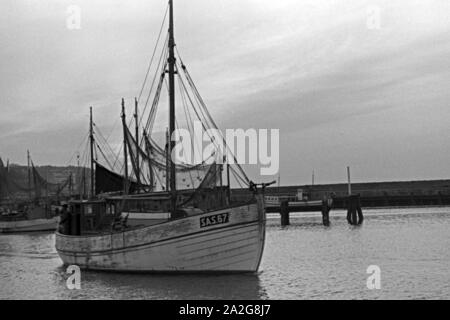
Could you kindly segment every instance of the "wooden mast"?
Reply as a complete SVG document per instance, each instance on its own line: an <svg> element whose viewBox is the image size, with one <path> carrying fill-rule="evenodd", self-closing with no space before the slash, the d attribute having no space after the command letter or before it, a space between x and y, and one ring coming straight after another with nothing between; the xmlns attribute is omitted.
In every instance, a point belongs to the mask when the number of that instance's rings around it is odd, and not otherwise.
<svg viewBox="0 0 450 320"><path fill-rule="evenodd" d="M175 147L175 143L172 139L175 128L175 66L176 62L174 48L175 48L174 31L174 19L173 0L169 0L169 14L170 18L169 23L169 39L168 43L169 55L168 61L169 71L169 106L169 137L170 141L169 145L170 167L170 180L171 202L171 210L173 214L176 209L176 173L175 164L173 160L171 159L172 151Z"/></svg>
<svg viewBox="0 0 450 320"><path fill-rule="evenodd" d="M139 128L138 109L138 101L136 97L135 99L135 112L134 116L135 120L135 138L137 146L136 147L136 178L138 187L140 188L141 183L140 182L140 159L139 152L138 147L139 149Z"/></svg>
<svg viewBox="0 0 450 320"><path fill-rule="evenodd" d="M230 165L227 157L226 169L227 181L227 186L228 186L227 190L227 194L228 204L232 203L231 202L231 189L230 172Z"/></svg>
<svg viewBox="0 0 450 320"><path fill-rule="evenodd" d="M28 190L30 201L31 199L31 176L30 159L30 153L28 149L27 151L27 165L28 181Z"/></svg>
<svg viewBox="0 0 450 320"><path fill-rule="evenodd" d="M83 181L83 194L82 199L83 199L87 198L86 193L87 192L86 189L86 166L87 165L83 164L83 179L82 177Z"/></svg>
<svg viewBox="0 0 450 320"><path fill-rule="evenodd" d="M93 122L93 118L92 105L90 108L90 170L91 170L90 174L91 178L90 180L91 198L95 197L94 196L95 189L94 180L94 143Z"/></svg>
<svg viewBox="0 0 450 320"><path fill-rule="evenodd" d="M122 122L123 128L124 142L123 140L124 146L123 145L124 153L124 195L128 194L128 152L127 147L126 126L126 121L125 106L125 102L123 98L122 99Z"/></svg>
<svg viewBox="0 0 450 320"><path fill-rule="evenodd" d="M169 193L170 189L170 148L169 146L170 142L170 138L168 129L166 129L166 146L165 150L166 154L166 189Z"/></svg>
<svg viewBox="0 0 450 320"><path fill-rule="evenodd" d="M73 192L73 174L71 171L69 178L70 179L69 182L69 196L71 199Z"/></svg>
<svg viewBox="0 0 450 320"><path fill-rule="evenodd" d="M154 186L155 188L154 181L153 170L152 165L150 160L149 162L149 176L151 191L154 191ZM143 131L143 136L145 140L145 150L147 150L147 152L151 157L152 153L151 150L148 149L147 141L148 137L145 127Z"/></svg>
<svg viewBox="0 0 450 320"><path fill-rule="evenodd" d="M84 199L83 198L82 193L82 184L83 182L81 173L80 160L80 155L78 152L77 157L77 180L79 196L80 200Z"/></svg>
<svg viewBox="0 0 450 320"><path fill-rule="evenodd" d="M49 194L48 183L49 185L48 178L48 165L46 168L46 174L45 179L46 183L45 184L46 188L45 189L45 213L46 217L48 217L49 201Z"/></svg>

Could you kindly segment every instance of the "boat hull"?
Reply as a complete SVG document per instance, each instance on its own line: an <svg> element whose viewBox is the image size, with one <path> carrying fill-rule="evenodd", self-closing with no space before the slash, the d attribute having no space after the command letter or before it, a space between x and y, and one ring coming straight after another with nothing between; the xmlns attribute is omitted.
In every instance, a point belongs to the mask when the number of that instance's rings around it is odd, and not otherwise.
<svg viewBox="0 0 450 320"><path fill-rule="evenodd" d="M32 232L55 231L58 223L59 217L55 217L51 219L37 219L29 220L7 221L0 221L0 233L13 233Z"/></svg>
<svg viewBox="0 0 450 320"><path fill-rule="evenodd" d="M183 272L195 273L200 272L254 272L258 270L263 252L265 235L265 215L264 206L259 200L258 203L211 212L204 214L167 222L162 224L99 236L69 236L56 233L56 248L65 265L76 265L83 269L124 272L174 272L178 273Z"/></svg>

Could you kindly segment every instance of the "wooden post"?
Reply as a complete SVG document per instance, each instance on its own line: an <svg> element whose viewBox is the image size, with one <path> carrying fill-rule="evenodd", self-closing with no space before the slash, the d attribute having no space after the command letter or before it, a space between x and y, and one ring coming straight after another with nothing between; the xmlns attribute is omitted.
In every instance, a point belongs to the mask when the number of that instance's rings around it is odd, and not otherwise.
<svg viewBox="0 0 450 320"><path fill-rule="evenodd" d="M323 225L325 226L329 226L330 224L329 217L330 207L328 203L328 199L325 197L324 196L322 203L322 213Z"/></svg>
<svg viewBox="0 0 450 320"><path fill-rule="evenodd" d="M289 214L290 216L289 207L289 202L286 200L282 200L284 201L281 201L280 209L281 219L281 224L282 226L286 226L290 225L290 219Z"/></svg>
<svg viewBox="0 0 450 320"><path fill-rule="evenodd" d="M364 219L361 207L360 195L351 195L348 200L347 220L350 225L360 225L362 224Z"/></svg>
<svg viewBox="0 0 450 320"><path fill-rule="evenodd" d="M361 199L359 194L357 197L357 200L356 205L358 216L358 225L361 225L363 222L364 218L361 206Z"/></svg>
<svg viewBox="0 0 450 320"><path fill-rule="evenodd" d="M351 179L350 167L347 167L348 184L348 195L351 196L352 194Z"/></svg>

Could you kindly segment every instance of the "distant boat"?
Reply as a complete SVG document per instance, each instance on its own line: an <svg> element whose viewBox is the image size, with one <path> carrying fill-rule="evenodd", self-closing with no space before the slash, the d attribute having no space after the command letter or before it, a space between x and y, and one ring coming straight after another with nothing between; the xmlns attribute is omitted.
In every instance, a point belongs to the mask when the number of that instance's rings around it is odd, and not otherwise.
<svg viewBox="0 0 450 320"><path fill-rule="evenodd" d="M92 115L90 129L91 158L92 178L92 182L91 201L70 201L68 212L64 213L56 235L56 249L65 265L77 265L84 269L127 272L256 272L259 268L264 249L265 235L265 220L264 189L266 184L256 185L249 180L239 165L236 170L220 163L193 165L176 163L169 157L175 145L169 138L175 130L175 76L184 76L184 81L179 79L180 90L185 90L184 84L190 87L200 112L196 114L206 127L216 127L196 89L183 63L179 64L175 56L173 4L170 0L168 10L170 18L168 39L161 56L166 62L157 72L159 82L150 114L148 124L152 124L161 90L168 79L169 99L169 127L164 148L160 146L151 138L152 126L146 126L142 138L138 138L137 99L136 104L136 137L129 132L125 117L125 105L122 99L122 122L124 134L124 164L133 164L134 180L128 174L128 165L124 166L124 177L101 165L94 157L94 140ZM247 202L233 203L230 194L230 170L251 188L253 196ZM226 166L227 186L221 181ZM147 174L143 174L142 162L146 164ZM190 104L187 96L183 103ZM118 193L119 187L124 191Z"/></svg>
<svg viewBox="0 0 450 320"><path fill-rule="evenodd" d="M308 194L305 193L303 189L298 189L296 195L290 195L268 196L265 197L266 208L276 208L280 207L282 201L288 201L290 206L301 208L304 207L304 208L321 207L324 201L320 200L310 200Z"/></svg>
<svg viewBox="0 0 450 320"><path fill-rule="evenodd" d="M287 201L290 209L296 211L300 212L304 212L322 210L325 201L326 201L325 205L331 208L333 204L333 198L328 198L321 200L310 200L308 194L302 189L298 189L296 195L287 195L269 196L265 196L265 206L266 210L270 213L279 212L281 205L283 201Z"/></svg>
<svg viewBox="0 0 450 320"><path fill-rule="evenodd" d="M287 201L289 202L289 206L301 208L321 207L324 201L320 200L305 200L299 201L293 200L295 201ZM284 199L283 197L271 196L266 196L265 199L266 208L279 208L281 204L281 203Z"/></svg>
<svg viewBox="0 0 450 320"><path fill-rule="evenodd" d="M20 215L8 215L0 217L0 233L11 233L32 232L55 231L58 223L59 217L55 217L47 219L46 218L38 219L28 219Z"/></svg>
<svg viewBox="0 0 450 320"><path fill-rule="evenodd" d="M28 152L28 187L20 186L19 182L12 176L9 169L9 165L5 167L0 158L0 233L38 232L43 231L55 231L57 226L59 217L55 216L54 211L46 198L40 200L37 196L33 198L30 193L34 192L39 193L38 185L48 185L47 181L39 176L35 168L30 166L31 161ZM34 186L31 188L31 175L34 179ZM16 195L22 193L21 197ZM23 193L26 195L24 199Z"/></svg>

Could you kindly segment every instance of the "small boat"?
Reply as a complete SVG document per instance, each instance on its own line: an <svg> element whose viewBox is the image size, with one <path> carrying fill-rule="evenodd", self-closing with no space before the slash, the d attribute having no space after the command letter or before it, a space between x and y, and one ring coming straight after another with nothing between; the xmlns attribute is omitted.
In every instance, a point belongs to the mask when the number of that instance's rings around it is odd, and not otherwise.
<svg viewBox="0 0 450 320"><path fill-rule="evenodd" d="M0 233L13 233L32 232L55 231L58 223L59 219L54 213L56 211L49 207L48 209L44 203L38 203L22 202L17 204L7 203L0 207Z"/></svg>
<svg viewBox="0 0 450 320"><path fill-rule="evenodd" d="M15 233L30 232L34 232L55 231L58 223L59 217L36 219L29 220L22 217L15 215L10 216L2 216L0 219L0 233Z"/></svg>
<svg viewBox="0 0 450 320"><path fill-rule="evenodd" d="M320 200L300 200L302 201L294 200L289 200L289 197L288 197L266 196L268 197L265 197L266 208L279 208L281 204L282 201L285 200L289 202L289 206L297 207L302 208L302 207L306 208L313 207L321 207L324 201Z"/></svg>
<svg viewBox="0 0 450 320"><path fill-rule="evenodd" d="M58 208L52 205L48 197L40 197L41 187L48 188L50 184L44 178L40 176L32 163L28 151L28 187L21 186L19 179L10 170L9 165L5 167L0 158L0 233L42 232L45 231L55 231L58 223L59 218L57 215ZM31 193L35 193L34 198Z"/></svg>
<svg viewBox="0 0 450 320"><path fill-rule="evenodd" d="M266 214L264 200L264 189L268 184L255 184L249 180L239 165L234 170L230 165L217 162L196 165L176 163L170 156L176 144L170 139L179 123L175 119L175 76L179 77L180 91L190 86L191 94L185 93L184 107L190 107L194 98L200 111L195 113L205 126L217 128L211 119L183 63L178 53L176 59L175 52L173 10L173 1L169 0L169 31L161 61L168 61L157 71L160 81L154 97L147 124L153 124L158 100L166 82L169 93L169 127L166 134L165 147L157 144L152 137L152 126L144 126L144 135L139 140L138 101L136 99L136 133L134 137L129 131L125 117L125 103L122 99L122 122L124 138L124 172L119 174L109 171L94 158L93 148L97 146L94 140L91 109L90 142L91 148L91 184L91 200L70 201L68 210L63 212L56 236L56 249L65 265L77 265L83 269L122 272L171 273L195 273L212 272L216 273L253 272L258 271L264 250ZM243 202L234 202L230 195L230 169L253 191L251 199ZM127 171L131 162L134 175L133 181ZM227 185L221 180L226 167ZM143 174L142 162L147 165L147 174ZM118 194L118 188L122 188L122 192Z"/></svg>
<svg viewBox="0 0 450 320"><path fill-rule="evenodd" d="M265 196L265 202L267 211L271 213L275 212L279 212L280 206L283 201L287 201L291 209L295 211L304 212L321 210L325 200L328 207L331 207L333 203L333 199L329 198L322 200L310 200L308 194L302 189L298 189L296 195Z"/></svg>

